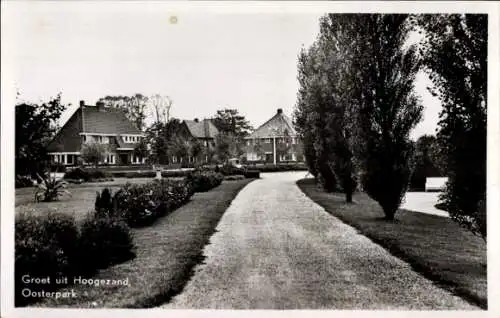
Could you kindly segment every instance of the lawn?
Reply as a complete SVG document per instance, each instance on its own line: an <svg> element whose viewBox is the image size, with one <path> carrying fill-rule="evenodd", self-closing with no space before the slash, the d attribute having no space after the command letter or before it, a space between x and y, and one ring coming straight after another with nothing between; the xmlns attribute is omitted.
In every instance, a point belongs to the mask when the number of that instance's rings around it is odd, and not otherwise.
<svg viewBox="0 0 500 318"><path fill-rule="evenodd" d="M69 184L68 189L72 196L64 194L59 201L51 202L43 202L35 203L34 196L36 191L36 187L23 188L15 190L15 213L26 212L37 214L44 214L50 211L55 211L62 212L74 215L76 220L82 220L88 212L93 209L96 197L96 192L101 190L107 187L114 191L118 189L128 182L133 183L145 183L150 182L154 179L148 178L139 178L135 179L117 178L113 181L93 183Z"/></svg>
<svg viewBox="0 0 500 318"><path fill-rule="evenodd" d="M93 279L118 280L128 280L128 285L105 285L99 286L75 285L66 287L61 291L73 289L78 297L55 300L48 299L41 303L34 304L34 306L50 307L107 308L147 308L157 306L166 302L181 291L190 278L194 267L203 261L203 249L209 240L223 214L239 191L252 180L246 179L233 181L225 181L219 186L205 193L196 193L188 203L164 217L159 219L151 226L133 230L136 249L136 258L100 271Z"/></svg>
<svg viewBox="0 0 500 318"><path fill-rule="evenodd" d="M486 243L480 238L461 228L449 218L404 210L397 211L395 222L388 222L382 219L383 213L379 205L362 192L354 195L354 204L346 204L344 195L339 193L329 194L318 188L313 179L302 179L297 182L300 189L310 198L321 206L329 213L355 228L361 233L388 250L394 255L408 262L412 268L434 282L468 301L485 309L487 308L487 296Z"/></svg>

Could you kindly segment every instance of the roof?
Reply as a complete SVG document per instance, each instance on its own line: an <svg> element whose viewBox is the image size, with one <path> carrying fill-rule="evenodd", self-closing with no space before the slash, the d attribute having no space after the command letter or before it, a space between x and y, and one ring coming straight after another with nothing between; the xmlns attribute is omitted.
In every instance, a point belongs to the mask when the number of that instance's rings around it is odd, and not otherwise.
<svg viewBox="0 0 500 318"><path fill-rule="evenodd" d="M201 121L189 120L185 120L186 125L188 129L193 136L193 137L200 138L204 138L206 139L211 138L215 138L219 133L218 129L216 127L212 122L212 121L208 119L205 119Z"/></svg>
<svg viewBox="0 0 500 318"><path fill-rule="evenodd" d="M289 136L296 136L297 133L290 118L282 112L282 109L278 109L277 113L248 136L247 139L260 138L269 138L275 136L281 136L285 135L285 131Z"/></svg>
<svg viewBox="0 0 500 318"><path fill-rule="evenodd" d="M83 109L83 131L81 132L88 133L111 134L141 134L142 132L129 120L127 118L122 110L114 108L108 107L84 106Z"/></svg>

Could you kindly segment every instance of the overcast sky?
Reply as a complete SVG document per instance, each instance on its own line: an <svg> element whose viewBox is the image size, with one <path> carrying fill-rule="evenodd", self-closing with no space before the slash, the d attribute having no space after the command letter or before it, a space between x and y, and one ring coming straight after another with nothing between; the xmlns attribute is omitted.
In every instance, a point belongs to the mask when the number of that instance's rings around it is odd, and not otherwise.
<svg viewBox="0 0 500 318"><path fill-rule="evenodd" d="M294 107L298 85L296 78L298 54L301 46L309 46L317 35L319 14L305 13L231 14L168 12L150 3L146 6L136 6L134 10L94 5L82 8L54 4L50 6L39 3L10 14L7 22L2 18L2 43L9 46L9 53L4 56L11 72L9 82L20 90L22 100L38 102L62 92L63 102L74 104L63 116L63 123L74 112L79 100L85 100L87 104L94 104L98 98L108 95L159 94L169 95L175 103L170 114L175 118L188 119L210 117L220 108L237 108L256 128L281 108L290 116ZM429 80L423 74L417 79L416 90L423 100L425 108L424 119L412 133L413 138L435 131L441 104L426 91ZM172 24L169 18L174 14L178 23Z"/></svg>

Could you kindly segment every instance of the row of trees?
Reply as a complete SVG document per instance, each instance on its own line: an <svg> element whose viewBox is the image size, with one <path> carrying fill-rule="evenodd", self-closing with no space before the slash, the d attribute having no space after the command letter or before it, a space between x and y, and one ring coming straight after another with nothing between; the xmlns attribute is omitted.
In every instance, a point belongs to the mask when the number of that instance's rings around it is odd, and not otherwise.
<svg viewBox="0 0 500 318"><path fill-rule="evenodd" d="M424 15L412 16L401 14L328 14L320 19L320 33L312 46L299 52L298 77L300 86L294 120L304 144L304 153L309 169L327 191L343 190L349 203L357 184L383 208L386 219L393 220L408 187L415 161L415 146L408 136L422 118L423 106L413 89L416 76L420 70L425 70L434 84L430 91L441 99L443 106L440 116L439 130L432 153L438 153L437 168L450 178L443 198L447 203L451 216L465 226L478 231L485 239L486 233L478 223L480 201L484 199L486 180L486 67L487 17L483 15ZM409 36L415 31L420 31L424 39L419 43L409 44ZM430 142L422 138L421 143ZM420 156L430 156L428 152Z"/></svg>

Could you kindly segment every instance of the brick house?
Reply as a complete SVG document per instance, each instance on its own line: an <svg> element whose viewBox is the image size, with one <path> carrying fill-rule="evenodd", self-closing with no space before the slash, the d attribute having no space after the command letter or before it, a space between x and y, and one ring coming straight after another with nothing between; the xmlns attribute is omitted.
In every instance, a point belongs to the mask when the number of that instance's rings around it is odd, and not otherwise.
<svg viewBox="0 0 500 318"><path fill-rule="evenodd" d="M82 147L87 143L97 142L103 144L106 150L105 160L100 164L117 164L124 165L145 163L145 158L141 158L133 154L134 149L145 135L131 122L127 119L123 111L115 108L105 107L103 103L97 103L96 106L85 105L84 101L80 101L80 106L60 130L47 146L48 153L52 162L67 165L76 165L83 161L81 158Z"/></svg>
<svg viewBox="0 0 500 318"><path fill-rule="evenodd" d="M284 114L280 107L274 116L259 127L251 134L245 138L246 158L248 162L257 161L263 161L269 163L292 162L303 161L302 148L301 141L293 125L292 121L288 116Z"/></svg>

